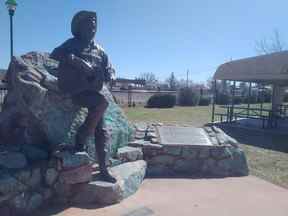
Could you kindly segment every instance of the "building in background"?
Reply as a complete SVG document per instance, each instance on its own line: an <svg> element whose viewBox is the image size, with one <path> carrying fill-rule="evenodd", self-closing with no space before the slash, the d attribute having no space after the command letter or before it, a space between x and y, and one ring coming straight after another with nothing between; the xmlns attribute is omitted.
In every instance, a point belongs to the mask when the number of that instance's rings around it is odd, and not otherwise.
<svg viewBox="0 0 288 216"><path fill-rule="evenodd" d="M121 78L117 78L117 79L113 81L112 85L112 89L115 90L128 90L129 88L136 89L145 89L145 80L141 79L131 79Z"/></svg>

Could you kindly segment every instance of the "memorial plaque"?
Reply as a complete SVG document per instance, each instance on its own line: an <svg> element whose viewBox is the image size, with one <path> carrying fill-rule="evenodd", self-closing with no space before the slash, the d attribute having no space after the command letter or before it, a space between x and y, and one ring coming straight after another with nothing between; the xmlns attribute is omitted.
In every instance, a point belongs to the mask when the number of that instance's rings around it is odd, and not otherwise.
<svg viewBox="0 0 288 216"><path fill-rule="evenodd" d="M190 145L201 146L211 146L212 144L208 136L204 130L204 129L200 128L190 127L167 126L161 126L163 127L157 127L160 136L161 144L166 145L187 145L192 146Z"/></svg>

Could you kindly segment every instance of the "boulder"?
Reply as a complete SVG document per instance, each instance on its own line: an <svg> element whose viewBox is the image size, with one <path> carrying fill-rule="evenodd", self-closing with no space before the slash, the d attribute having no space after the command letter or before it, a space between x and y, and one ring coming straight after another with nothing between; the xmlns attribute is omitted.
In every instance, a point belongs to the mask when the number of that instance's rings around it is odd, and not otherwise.
<svg viewBox="0 0 288 216"><path fill-rule="evenodd" d="M118 149L117 158L123 162L129 162L143 159L143 153L141 149L142 148L138 148L126 146Z"/></svg>
<svg viewBox="0 0 288 216"><path fill-rule="evenodd" d="M37 152L44 151L48 152L55 150L59 144L66 145L74 145L74 137L78 128L83 122L87 115L87 109L79 107L73 104L69 96L59 92L57 85L57 62L49 58L49 53L30 52L20 57L14 57L9 66L7 74L8 86L8 93L3 106L3 110L0 115L0 140L5 144L18 144L21 140L23 145L29 145L33 146L33 154L27 147L26 154L33 160L37 156ZM104 124L106 129L110 132L106 146L107 150L111 153L115 155L118 148L127 145L133 131L121 109L114 101L113 97L106 86L104 86L102 93L109 102L109 106L104 116ZM39 159L46 158L47 154L42 152ZM94 140L90 146L94 148ZM44 82L42 77L46 77ZM94 157L94 154L90 156Z"/></svg>
<svg viewBox="0 0 288 216"><path fill-rule="evenodd" d="M35 168L31 170L31 174L28 180L25 184L31 188L29 189L34 189L40 186L42 180L41 169L39 168Z"/></svg>
<svg viewBox="0 0 288 216"><path fill-rule="evenodd" d="M158 135L154 132L148 132L145 137L145 139L150 140L153 138L158 138Z"/></svg>
<svg viewBox="0 0 288 216"><path fill-rule="evenodd" d="M79 167L61 171L60 176L60 181L65 184L70 184L85 183L90 182L92 179L92 165L90 164L86 165L84 165Z"/></svg>
<svg viewBox="0 0 288 216"><path fill-rule="evenodd" d="M41 169L36 167L31 168L28 167L24 169L19 169L8 172L18 181L31 189L33 189L38 188L41 184L42 180Z"/></svg>
<svg viewBox="0 0 288 216"><path fill-rule="evenodd" d="M27 161L25 156L23 153L17 152L0 152L0 166L11 169L18 169L23 168L27 165Z"/></svg>
<svg viewBox="0 0 288 216"><path fill-rule="evenodd" d="M156 138L152 138L151 141L152 144L159 144L160 142L160 140Z"/></svg>
<svg viewBox="0 0 288 216"><path fill-rule="evenodd" d="M5 200L11 196L15 195L24 191L28 189L28 187L19 181L15 178L8 174L0 174L0 202Z"/></svg>
<svg viewBox="0 0 288 216"><path fill-rule="evenodd" d="M40 207L43 203L43 197L42 195L38 193L33 193L35 194L32 194L28 203L27 204L27 212L31 212L35 210Z"/></svg>
<svg viewBox="0 0 288 216"><path fill-rule="evenodd" d="M42 160L47 160L49 156L48 152L47 151L40 148L36 146L30 145L24 145L22 148L23 153L24 153L28 160L32 162Z"/></svg>
<svg viewBox="0 0 288 216"><path fill-rule="evenodd" d="M62 152L57 152L54 154L56 158L57 158L60 160L62 169L66 169L76 168L85 165L90 164L92 161L89 155L85 152L81 152L71 153L68 151L64 151Z"/></svg>
<svg viewBox="0 0 288 216"><path fill-rule="evenodd" d="M73 189L75 194L73 198L72 199L72 203L77 204L93 204L97 203L103 205L109 205L114 204L119 202L123 199L122 196L122 192L119 184L113 184L108 182L100 181L93 181L88 184L83 184L75 185Z"/></svg>
<svg viewBox="0 0 288 216"><path fill-rule="evenodd" d="M38 193L25 192L15 197L11 200L10 199L9 204L14 211L15 212L22 215L30 215L30 213L34 211L42 205L44 200L42 195Z"/></svg>
<svg viewBox="0 0 288 216"><path fill-rule="evenodd" d="M50 168L46 170L45 179L45 183L49 186L53 185L56 181L58 176L58 173L56 169L54 168Z"/></svg>
<svg viewBox="0 0 288 216"><path fill-rule="evenodd" d="M129 141L128 146L134 147L141 148L142 148L143 152L145 150L162 150L163 148L163 146L159 144L154 144L149 141L139 140L135 140L130 142Z"/></svg>
<svg viewBox="0 0 288 216"><path fill-rule="evenodd" d="M97 180L97 175L93 178L96 179L88 184L81 184L75 185L74 190L74 196L71 201L74 203L81 204L96 203L104 205L108 205L117 203L136 192L140 186L144 178L146 171L146 162L142 160L137 161L125 163L115 167L111 168L112 175L116 177L117 181L115 184L110 183Z"/></svg>
<svg viewBox="0 0 288 216"><path fill-rule="evenodd" d="M137 191L141 184L145 176L146 172L147 165L145 161L144 160L140 160L138 161L125 163L121 165L112 168L111 171L113 174L117 179L119 185L120 185L122 193L122 197L123 199L133 194Z"/></svg>

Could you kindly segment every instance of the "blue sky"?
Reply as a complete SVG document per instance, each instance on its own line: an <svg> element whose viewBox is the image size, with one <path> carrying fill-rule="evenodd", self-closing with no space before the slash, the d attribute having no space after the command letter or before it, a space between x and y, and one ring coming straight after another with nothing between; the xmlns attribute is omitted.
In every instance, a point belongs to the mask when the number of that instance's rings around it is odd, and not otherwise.
<svg viewBox="0 0 288 216"><path fill-rule="evenodd" d="M256 55L255 46L255 41L270 37L276 28L279 32L282 40L288 42L288 17L287 13L288 3L283 0L252 0L219 0L215 1L211 0L194 1L190 0L48 0L44 1L34 0L17 0L18 6L14 17L15 33L14 54L20 55L30 51L50 51L71 36L70 29L70 20L76 12L83 9L98 11L98 32L95 39L104 47L116 69L118 77L133 78L144 72L153 72L160 80L164 80L173 71L178 78L185 78L187 69L190 69L190 78L198 82L205 82L215 71L218 66L226 61ZM0 9L0 68L6 68L9 62L9 17L3 0L1 0Z"/></svg>

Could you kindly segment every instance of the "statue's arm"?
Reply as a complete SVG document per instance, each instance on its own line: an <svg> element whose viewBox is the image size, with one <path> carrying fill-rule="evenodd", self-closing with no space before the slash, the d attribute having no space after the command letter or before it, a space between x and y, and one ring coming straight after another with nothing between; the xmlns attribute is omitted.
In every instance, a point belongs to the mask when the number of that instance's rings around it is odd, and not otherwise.
<svg viewBox="0 0 288 216"><path fill-rule="evenodd" d="M115 71L113 67L112 68L112 64L109 61L108 57L106 53L103 54L104 61L104 65L105 69L104 74L104 81L106 82L110 82L113 78L114 80L115 75Z"/></svg>
<svg viewBox="0 0 288 216"><path fill-rule="evenodd" d="M93 67L89 63L73 54L70 48L72 39L71 41L71 39L67 41L60 46L54 49L50 55L50 59L51 58L62 63L70 65L73 67L90 75L93 73Z"/></svg>

